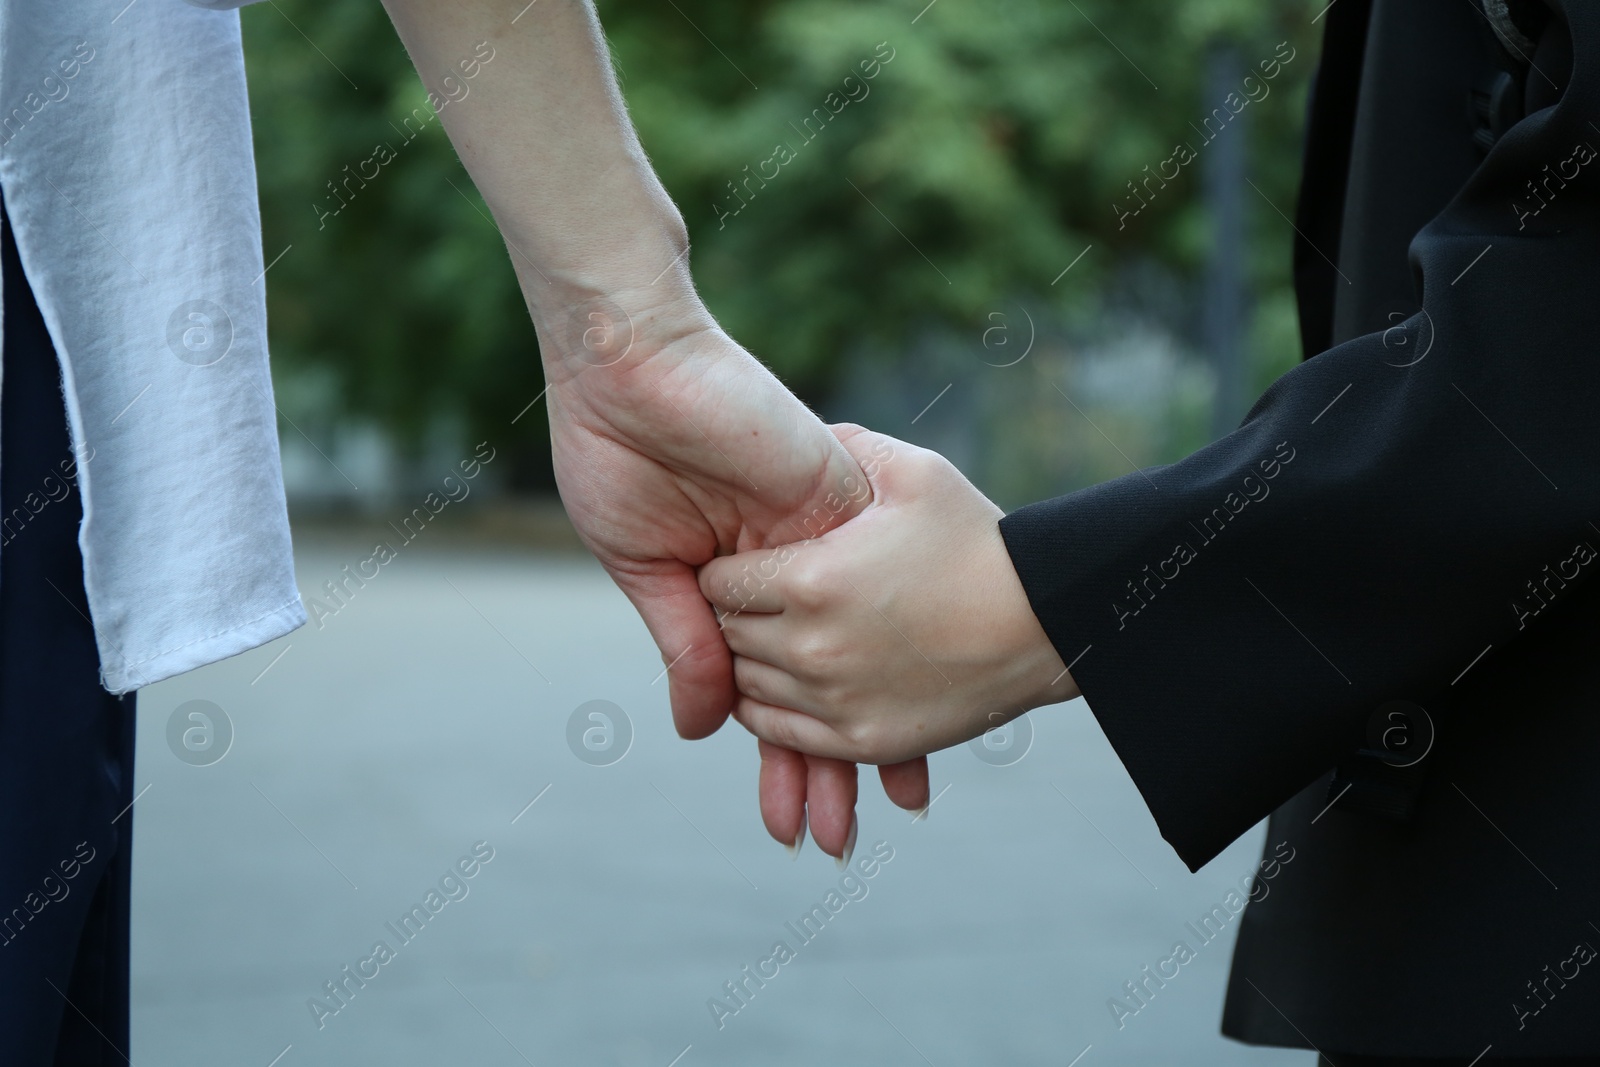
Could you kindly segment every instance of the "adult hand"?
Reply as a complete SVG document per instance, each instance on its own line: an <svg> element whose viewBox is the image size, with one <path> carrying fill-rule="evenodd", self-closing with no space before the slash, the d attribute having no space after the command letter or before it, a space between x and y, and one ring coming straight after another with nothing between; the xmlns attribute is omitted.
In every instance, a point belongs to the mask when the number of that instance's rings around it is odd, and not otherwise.
<svg viewBox="0 0 1600 1067"><path fill-rule="evenodd" d="M818 536L850 518L871 496L857 464L824 425L760 363L724 334L696 301L656 304L636 295L629 298L593 298L541 323L556 482L578 533L640 613L668 666L670 695L676 727L683 738L703 738L723 724L735 701L732 659L716 617L697 584L695 568L722 554L753 550ZM842 858L854 842L855 765L762 745L760 795L764 824L777 840L798 846L808 821L819 848ZM886 792L902 807L920 808L928 795L925 760L883 770Z"/></svg>
<svg viewBox="0 0 1600 1067"><path fill-rule="evenodd" d="M504 236L542 343L558 485L579 533L637 607L671 667L671 697L679 733L696 738L716 730L733 704L731 664L711 610L699 596L692 568L715 554L803 538L806 519L821 513L832 525L859 507L864 495L830 514L827 494L847 493L852 464L815 417L755 361L719 332L695 295L687 264L688 234L629 122L600 24L590 0L559 0L513 11L498 0L383 0L448 133ZM826 851L844 853L854 801L854 768L764 751L761 797L769 831L786 842L797 841L808 798L815 836ZM465 96L458 73L474 80L470 104L444 105ZM892 777L896 799L907 799L903 781Z"/></svg>
<svg viewBox="0 0 1600 1067"><path fill-rule="evenodd" d="M1078 690L1032 611L998 530L1002 512L940 455L852 425L833 428L872 482L873 502L849 522L805 544L714 559L699 570L701 590L720 610L740 695L735 717L762 741L812 754L869 763L893 764L974 738L1037 706L1074 698ZM751 569L770 578L753 590L739 580Z"/></svg>

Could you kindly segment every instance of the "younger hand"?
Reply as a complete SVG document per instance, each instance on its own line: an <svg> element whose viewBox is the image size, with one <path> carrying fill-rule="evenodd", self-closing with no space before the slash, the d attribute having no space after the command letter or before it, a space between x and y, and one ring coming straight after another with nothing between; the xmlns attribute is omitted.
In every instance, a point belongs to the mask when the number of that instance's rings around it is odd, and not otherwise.
<svg viewBox="0 0 1600 1067"><path fill-rule="evenodd" d="M698 570L701 591L719 610L739 694L735 718L763 741L810 754L874 764L894 764L969 740L1033 708L1077 697L1078 690L1034 615L998 530L1002 512L940 455L855 426L832 427L872 483L873 500L857 517L811 541L712 559Z"/></svg>

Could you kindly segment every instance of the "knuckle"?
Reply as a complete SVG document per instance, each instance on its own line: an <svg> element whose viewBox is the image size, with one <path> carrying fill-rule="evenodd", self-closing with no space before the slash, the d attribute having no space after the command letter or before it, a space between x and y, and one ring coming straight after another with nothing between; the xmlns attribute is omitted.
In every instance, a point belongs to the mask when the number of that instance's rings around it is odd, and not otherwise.
<svg viewBox="0 0 1600 1067"><path fill-rule="evenodd" d="M888 751L888 738L882 728L869 718L856 718L848 727L841 731L857 761L872 764L879 764L885 762Z"/></svg>
<svg viewBox="0 0 1600 1067"><path fill-rule="evenodd" d="M791 750L798 750L799 746L797 737L788 718L784 716L767 714L762 716L760 720L761 725L760 732L765 739L772 743Z"/></svg>
<svg viewBox="0 0 1600 1067"><path fill-rule="evenodd" d="M735 657L734 664L734 676L736 688L745 697L763 703L770 704L769 695L760 681L759 674L752 669L748 661L741 657Z"/></svg>
<svg viewBox="0 0 1600 1067"><path fill-rule="evenodd" d="M723 570L715 585L713 598L729 611L740 611L749 607L760 587L748 574L740 571Z"/></svg>
<svg viewBox="0 0 1600 1067"><path fill-rule="evenodd" d="M844 650L835 636L825 630L815 629L803 633L794 639L792 649L798 668L806 676L829 688L843 657Z"/></svg>
<svg viewBox="0 0 1600 1067"><path fill-rule="evenodd" d="M786 579L785 589L787 600L795 606L807 610L819 610L826 607L832 599L835 580L831 572L814 560L797 558L790 566Z"/></svg>
<svg viewBox="0 0 1600 1067"><path fill-rule="evenodd" d="M918 447L913 449L907 449L904 458L905 469L920 480L945 476L950 471L955 469L948 459L936 451Z"/></svg>
<svg viewBox="0 0 1600 1067"><path fill-rule="evenodd" d="M729 610L736 610L743 602L738 584L732 576L723 575L714 580L707 582L706 585L711 594L710 599Z"/></svg>

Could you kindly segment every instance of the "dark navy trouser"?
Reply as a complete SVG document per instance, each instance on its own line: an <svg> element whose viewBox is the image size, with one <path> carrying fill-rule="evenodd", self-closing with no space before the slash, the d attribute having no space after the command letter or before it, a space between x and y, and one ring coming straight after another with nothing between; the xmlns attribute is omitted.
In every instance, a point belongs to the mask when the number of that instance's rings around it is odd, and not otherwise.
<svg viewBox="0 0 1600 1067"><path fill-rule="evenodd" d="M2 218L3 365L0 369L0 1062L10 1067L107 1067L124 1064L129 1053L129 918L135 698L110 696L100 685L97 648L87 606L77 534L82 513L56 354L19 262L9 226Z"/></svg>

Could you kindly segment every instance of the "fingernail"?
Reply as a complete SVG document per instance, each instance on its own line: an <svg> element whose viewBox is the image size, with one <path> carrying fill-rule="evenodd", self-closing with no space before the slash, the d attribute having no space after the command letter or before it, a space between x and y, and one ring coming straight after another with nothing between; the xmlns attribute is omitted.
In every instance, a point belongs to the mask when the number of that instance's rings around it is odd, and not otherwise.
<svg viewBox="0 0 1600 1067"><path fill-rule="evenodd" d="M796 860L806 835L807 827L807 816L803 811L801 825L799 831L792 845L787 844L784 846L788 852L792 860Z"/></svg>
<svg viewBox="0 0 1600 1067"><path fill-rule="evenodd" d="M842 871L847 867L852 857L857 838L858 828L858 821L853 812L851 825L842 856L836 858L836 867Z"/></svg>

